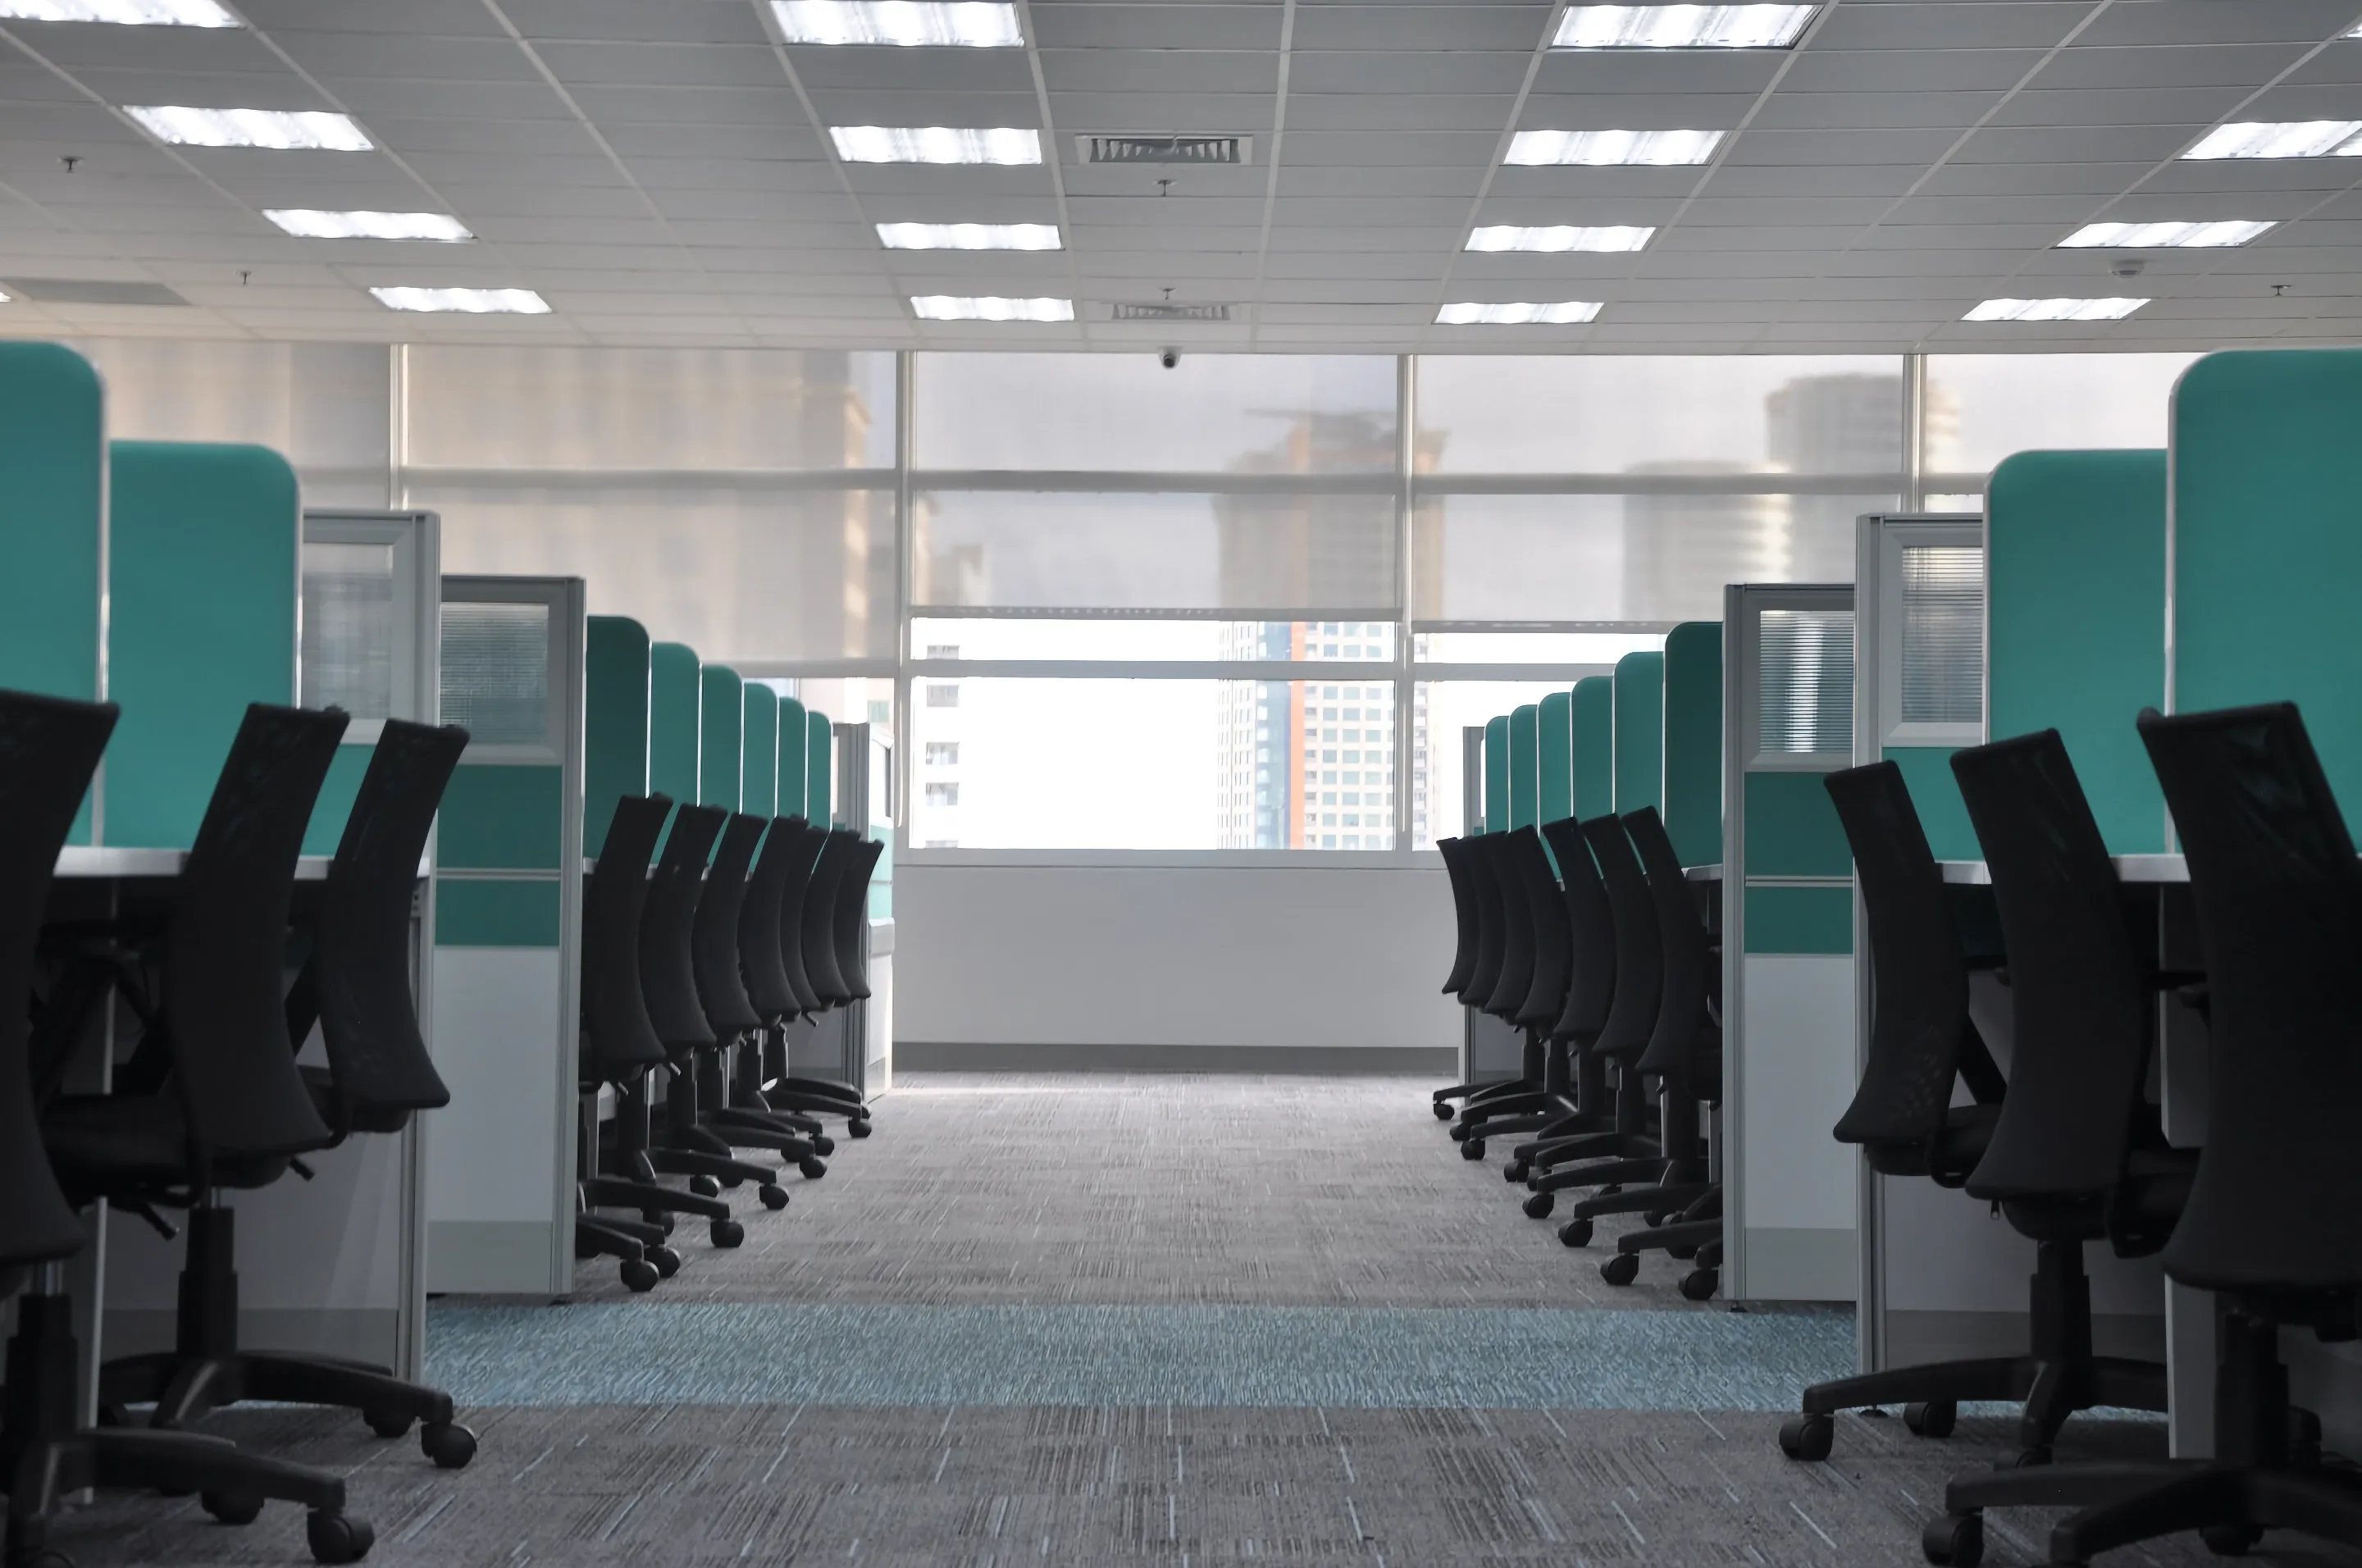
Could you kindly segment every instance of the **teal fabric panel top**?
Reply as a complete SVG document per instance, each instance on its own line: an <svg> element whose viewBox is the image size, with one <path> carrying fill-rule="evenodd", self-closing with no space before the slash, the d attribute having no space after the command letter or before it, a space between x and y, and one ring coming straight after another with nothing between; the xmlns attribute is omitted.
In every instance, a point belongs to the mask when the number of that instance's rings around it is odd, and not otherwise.
<svg viewBox="0 0 2362 1568"><path fill-rule="evenodd" d="M706 665L702 671L699 802L734 812L739 810L743 771L744 682L735 671L722 665Z"/></svg>
<svg viewBox="0 0 2362 1568"><path fill-rule="evenodd" d="M1505 831L1511 821L1511 763L1510 723L1508 715L1499 715L1488 721L1485 728L1484 755L1485 794L1483 827L1487 833Z"/></svg>
<svg viewBox="0 0 2362 1568"><path fill-rule="evenodd" d="M1675 626L1667 636L1663 657L1663 819L1677 853L1683 866L1713 865L1723 860L1723 637L1719 622L1693 622Z"/></svg>
<svg viewBox="0 0 2362 1568"><path fill-rule="evenodd" d="M1537 704L1524 704L1512 711L1508 724L1509 796L1507 825L1513 828L1534 825L1537 820L1539 709Z"/></svg>
<svg viewBox="0 0 2362 1568"><path fill-rule="evenodd" d="M1614 676L1614 808L1619 814L1649 807L1662 808L1662 762L1664 657L1661 652L1630 653L1618 661Z"/></svg>
<svg viewBox="0 0 2362 1568"><path fill-rule="evenodd" d="M652 792L664 794L678 803L699 801L700 725L701 701L701 664L694 651L684 645L670 643L652 644L649 701L649 786Z"/></svg>
<svg viewBox="0 0 2362 1568"><path fill-rule="evenodd" d="M338 847L360 784L374 752L374 745L348 743L339 745L324 783L306 829L301 853L307 856L332 856Z"/></svg>
<svg viewBox="0 0 2362 1568"><path fill-rule="evenodd" d="M596 858L619 800L649 793L650 690L651 641L644 626L623 616L588 616L586 633L584 854Z"/></svg>
<svg viewBox="0 0 2362 1568"><path fill-rule="evenodd" d="M1572 691L1572 788L1574 816L1585 820L1614 812L1614 775L1616 690L1613 677L1603 675L1578 679Z"/></svg>
<svg viewBox="0 0 2362 1568"><path fill-rule="evenodd" d="M782 817L805 817L809 782L807 764L810 733L806 709L797 698L781 696L778 701L778 724L777 777L778 787L777 812Z"/></svg>
<svg viewBox="0 0 2362 1568"><path fill-rule="evenodd" d="M1572 691L1550 693L1539 703L1538 739L1538 820L1544 823L1563 820L1573 814L1572 742Z"/></svg>
<svg viewBox="0 0 2362 1568"><path fill-rule="evenodd" d="M2173 568L2173 703L2179 712L2288 699L2298 703L2332 788L2351 812L2362 812L2362 640L2355 636L2355 584L2362 579L2362 529L2355 525L2362 482L2362 349L2226 351L2208 356L2183 372L2171 414Z"/></svg>
<svg viewBox="0 0 2362 1568"><path fill-rule="evenodd" d="M1945 746L1890 746L1883 749L1883 758L1894 762L1901 770L1933 854L1938 860L1976 860L1984 857L1948 762L1956 748Z"/></svg>
<svg viewBox="0 0 2362 1568"><path fill-rule="evenodd" d="M767 686L750 682L744 687L741 791L741 810L767 818L777 813L779 707L776 694Z"/></svg>
<svg viewBox="0 0 2362 1568"><path fill-rule="evenodd" d="M825 714L816 712L807 712L806 814L813 825L833 825L833 745L832 723Z"/></svg>
<svg viewBox="0 0 2362 1568"><path fill-rule="evenodd" d="M192 841L248 703L291 704L295 700L300 503L296 475L283 457L262 447L117 441L110 446L109 694L124 709L105 761L103 842L115 846L186 848Z"/></svg>
<svg viewBox="0 0 2362 1568"><path fill-rule="evenodd" d="M2157 853L2166 849L2164 801L2133 722L2139 710L2164 704L2167 458L2159 449L2019 452L1995 467L1988 485L1988 733L1998 740L2053 727L2059 731L2104 838L2114 854Z"/></svg>
<svg viewBox="0 0 2362 1568"><path fill-rule="evenodd" d="M55 343L0 342L0 687L88 701L98 696L106 468L103 387L96 371L80 354ZM77 829L76 842L87 842L86 829Z"/></svg>

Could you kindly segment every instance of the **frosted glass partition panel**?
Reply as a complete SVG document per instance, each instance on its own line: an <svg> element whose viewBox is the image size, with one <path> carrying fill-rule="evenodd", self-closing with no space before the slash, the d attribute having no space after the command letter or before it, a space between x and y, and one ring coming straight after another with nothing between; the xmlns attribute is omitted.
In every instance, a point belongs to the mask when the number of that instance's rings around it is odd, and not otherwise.
<svg viewBox="0 0 2362 1568"><path fill-rule="evenodd" d="M913 498L913 604L925 607L1237 611L1291 609L1392 611L1398 600L1394 500L1384 494L935 491Z"/></svg>
<svg viewBox="0 0 2362 1568"><path fill-rule="evenodd" d="M1854 630L1852 611L1767 608L1760 613L1757 746L1760 754L1803 757L1851 754L1854 690Z"/></svg>
<svg viewBox="0 0 2362 1568"><path fill-rule="evenodd" d="M1904 546L1901 557L1900 723L1981 725L1983 715L1983 639L1984 568L1982 548L1972 546Z"/></svg>
<svg viewBox="0 0 2362 1568"><path fill-rule="evenodd" d="M547 604L458 602L443 605L441 648L441 718L469 730L472 746L551 746L551 619Z"/></svg>
<svg viewBox="0 0 2362 1568"><path fill-rule="evenodd" d="M2019 450L2112 447L2164 447L2171 391L2181 371L2199 356L2186 353L1932 356L1927 359L1922 461L1928 475L1981 474Z"/></svg>
<svg viewBox="0 0 2362 1568"><path fill-rule="evenodd" d="M1417 469L1435 473L1667 473L1716 471L1716 464L1754 472L1899 475L1903 463L1902 362L1895 356L1614 357L1422 356L1418 362Z"/></svg>
<svg viewBox="0 0 2362 1568"><path fill-rule="evenodd" d="M356 721L381 720L393 714L397 635L395 625L395 547L390 544L305 542L302 553L300 703L309 708L341 707Z"/></svg>
<svg viewBox="0 0 2362 1568"><path fill-rule="evenodd" d="M1253 474L1388 473L1397 467L1397 360L1390 356L1186 355L1169 370L1144 352L1120 355L923 353L915 356L913 462L923 469L1136 470Z"/></svg>

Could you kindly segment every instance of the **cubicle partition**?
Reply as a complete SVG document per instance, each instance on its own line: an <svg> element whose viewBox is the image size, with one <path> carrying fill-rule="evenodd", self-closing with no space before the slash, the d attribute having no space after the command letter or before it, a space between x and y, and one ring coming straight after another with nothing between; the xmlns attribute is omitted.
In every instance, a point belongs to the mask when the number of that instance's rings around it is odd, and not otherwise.
<svg viewBox="0 0 2362 1568"><path fill-rule="evenodd" d="M1662 657L1662 816L1676 853L1684 867L1718 866L1723 851L1724 727L1723 628L1718 622L1694 622L1676 625L1667 635Z"/></svg>
<svg viewBox="0 0 2362 1568"><path fill-rule="evenodd" d="M1855 756L1863 761L1884 757L1901 768L1937 859L1975 859L1981 853L1948 761L1954 749L1981 743L1983 732L1983 521L1974 514L1868 514L1858 523Z"/></svg>
<svg viewBox="0 0 2362 1568"><path fill-rule="evenodd" d="M1473 771L1482 770L1481 789L1470 790L1463 796L1471 816L1466 831L1472 835L1505 830L1510 819L1510 720L1507 714L1492 718L1481 730L1472 725L1462 734ZM1472 1007L1464 1007L1462 1082L1517 1077L1522 1066L1523 1040L1515 1028Z"/></svg>
<svg viewBox="0 0 2362 1568"><path fill-rule="evenodd" d="M1547 694L1538 705L1537 742L1538 758L1538 821L1544 823L1560 821L1573 815L1573 699L1571 690ZM1545 843L1545 855L1551 853Z"/></svg>
<svg viewBox="0 0 2362 1568"><path fill-rule="evenodd" d="M1615 811L1616 690L1613 676L1600 675L1579 679L1571 692L1572 754L1571 778L1573 815L1584 821Z"/></svg>
<svg viewBox="0 0 2362 1568"><path fill-rule="evenodd" d="M1484 812L1480 832L1505 832L1511 823L1511 772L1510 716L1499 714L1487 722L1484 733Z"/></svg>
<svg viewBox="0 0 2362 1568"><path fill-rule="evenodd" d="M1723 885L1724 1152L1727 1292L1736 1299L1852 1300L1859 1287L1855 1156L1830 1136L1856 1083L1851 860L1822 778L1851 763L1855 591L1845 585L1730 585L1725 591L1722 768L1726 822Z"/></svg>
<svg viewBox="0 0 2362 1568"><path fill-rule="evenodd" d="M814 711L806 712L807 730L805 813L811 824L822 827L844 824L837 812L834 736L831 722L824 713Z"/></svg>
<svg viewBox="0 0 2362 1568"><path fill-rule="evenodd" d="M579 988L579 918L583 850L585 613L581 579L448 577L442 580L440 701L443 720L467 726L472 737L444 800L434 881L436 913L432 1047L453 1103L427 1119L428 1286L434 1291L562 1295L570 1289Z"/></svg>
<svg viewBox="0 0 2362 1568"><path fill-rule="evenodd" d="M796 697L781 696L777 699L778 718L777 787L777 812L783 817L806 817L809 785L807 760L810 740L809 718L804 705Z"/></svg>
<svg viewBox="0 0 2362 1568"><path fill-rule="evenodd" d="M742 810L768 819L778 812L779 746L780 701L771 688L749 681L742 690L742 757L739 792Z"/></svg>
<svg viewBox="0 0 2362 1568"><path fill-rule="evenodd" d="M307 829L303 853L325 856L334 854L386 718L437 723L439 518L432 512L306 511L301 524L299 705L308 708L340 707L352 717Z"/></svg>
<svg viewBox="0 0 2362 1568"><path fill-rule="evenodd" d="M1507 825L1512 829L1532 826L1538 822L1539 757L1539 704L1525 704L1514 709L1509 717L1509 807Z"/></svg>
<svg viewBox="0 0 2362 1568"><path fill-rule="evenodd" d="M701 668L698 803L716 807L734 813L742 809L744 780L744 683L736 672L723 665L706 665Z"/></svg>
<svg viewBox="0 0 2362 1568"><path fill-rule="evenodd" d="M1664 656L1661 652L1635 652L1619 659L1612 678L1613 700L1612 794L1617 814L1662 805Z"/></svg>

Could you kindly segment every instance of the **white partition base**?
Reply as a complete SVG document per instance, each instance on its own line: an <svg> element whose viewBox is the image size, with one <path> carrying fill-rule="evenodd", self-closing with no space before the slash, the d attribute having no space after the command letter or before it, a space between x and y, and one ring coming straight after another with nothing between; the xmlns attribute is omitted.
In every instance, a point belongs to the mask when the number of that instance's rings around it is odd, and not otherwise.
<svg viewBox="0 0 2362 1568"><path fill-rule="evenodd" d="M559 949L448 947L437 950L432 1037L436 1066L451 1092L453 1103L428 1118L426 1130L427 1289L438 1293L562 1295L570 1286L572 1213L557 1211L552 1174L567 1155L549 1101L558 1066L550 1059L558 1036L561 964Z"/></svg>
<svg viewBox="0 0 2362 1568"><path fill-rule="evenodd" d="M1750 1300L1853 1301L1859 1286L1856 1154L1831 1136L1831 1106L1844 1107L1854 1090L1854 960L1848 955L1749 954L1746 955L1741 999L1745 1044L1743 1123L1733 1127L1740 1187L1739 1251L1733 1272L1732 1297Z"/></svg>

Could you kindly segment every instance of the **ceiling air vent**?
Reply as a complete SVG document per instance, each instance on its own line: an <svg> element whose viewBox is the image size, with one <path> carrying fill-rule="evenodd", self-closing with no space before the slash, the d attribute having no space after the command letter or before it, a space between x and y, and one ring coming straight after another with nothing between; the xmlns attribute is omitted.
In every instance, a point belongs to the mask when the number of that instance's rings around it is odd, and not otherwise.
<svg viewBox="0 0 2362 1568"><path fill-rule="evenodd" d="M1186 304L1168 302L1143 302L1140 303L1115 303L1110 307L1109 319L1113 321L1167 322L1227 322L1231 320L1233 307L1228 304Z"/></svg>
<svg viewBox="0 0 2362 1568"><path fill-rule="evenodd" d="M1244 165L1252 162L1252 138L1243 136L1196 135L1083 134L1077 137L1078 150L1083 162L1099 164Z"/></svg>
<svg viewBox="0 0 2362 1568"><path fill-rule="evenodd" d="M164 285L144 282L32 278L15 278L6 281L6 291L36 303L181 307L189 302Z"/></svg>

